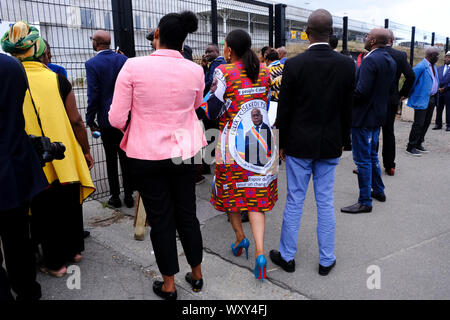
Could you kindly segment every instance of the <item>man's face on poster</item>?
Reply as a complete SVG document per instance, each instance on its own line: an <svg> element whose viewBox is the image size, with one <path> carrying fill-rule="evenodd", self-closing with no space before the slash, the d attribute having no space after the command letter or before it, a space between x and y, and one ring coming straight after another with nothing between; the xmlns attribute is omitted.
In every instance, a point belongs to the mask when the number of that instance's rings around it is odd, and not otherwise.
<svg viewBox="0 0 450 320"><path fill-rule="evenodd" d="M254 125L257 126L261 124L263 119L260 110L255 108L255 109L252 110L251 115L252 120Z"/></svg>

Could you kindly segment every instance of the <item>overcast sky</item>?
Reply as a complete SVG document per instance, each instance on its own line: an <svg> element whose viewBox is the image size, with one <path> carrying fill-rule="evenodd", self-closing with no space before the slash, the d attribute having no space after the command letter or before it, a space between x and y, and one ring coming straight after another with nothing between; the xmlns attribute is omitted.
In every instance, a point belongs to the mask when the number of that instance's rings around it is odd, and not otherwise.
<svg viewBox="0 0 450 320"><path fill-rule="evenodd" d="M450 0L282 0L279 2L312 10L322 8L326 9L336 16L347 16L352 19L369 22L384 26L384 19L389 19L396 22L421 29L441 35L450 37Z"/></svg>

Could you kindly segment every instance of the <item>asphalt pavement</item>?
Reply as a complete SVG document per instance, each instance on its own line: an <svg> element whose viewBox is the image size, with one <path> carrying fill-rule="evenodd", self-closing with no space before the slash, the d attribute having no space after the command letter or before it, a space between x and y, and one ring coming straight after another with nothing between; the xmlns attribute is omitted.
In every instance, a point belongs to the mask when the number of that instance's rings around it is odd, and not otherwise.
<svg viewBox="0 0 450 320"><path fill-rule="evenodd" d="M279 199L274 209L266 215L266 229L265 248L268 261L268 278L262 283L253 277L254 245L249 224L245 223L244 228L250 243L249 259L233 256L230 249L235 236L225 216L213 209L209 202L212 175L206 175L207 181L197 187L197 213L201 223L204 246L203 270L205 285L201 293L193 293L183 277L189 269L180 243L178 249L181 272L175 276L179 299L192 300L293 300L316 299L450 299L450 208L449 204L450 184L450 132L429 130L424 146L431 152L416 158L405 154L407 140L411 126L410 122L396 121L397 147L397 167L395 176L382 175L386 188L387 201L383 203L374 200L372 213L353 215L341 213L339 208L355 203L358 197L357 176L351 172L354 167L351 152L345 152L336 170L335 198L337 266L325 277L318 275L318 250L316 232L317 217L312 182L306 198L299 236L295 273L286 273L268 259L269 250L278 248L286 194L286 181L284 163L279 170ZM92 233L86 241L83 261L70 269L73 273L58 279L39 273L38 280L42 284L43 299L54 300L90 299L111 300L159 300L152 290L152 281L160 278L148 232L144 241L133 240L133 209L112 210L100 201L89 201L84 204L85 227ZM79 277L79 286L73 286L75 276Z"/></svg>

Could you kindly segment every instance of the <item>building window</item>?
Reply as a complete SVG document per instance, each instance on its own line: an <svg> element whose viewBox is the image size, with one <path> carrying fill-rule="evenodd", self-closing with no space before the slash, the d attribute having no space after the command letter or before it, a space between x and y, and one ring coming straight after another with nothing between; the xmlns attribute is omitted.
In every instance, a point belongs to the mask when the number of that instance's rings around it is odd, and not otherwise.
<svg viewBox="0 0 450 320"><path fill-rule="evenodd" d="M109 11L108 13L106 13L104 18L105 20L105 29L107 30L111 30L111 19Z"/></svg>
<svg viewBox="0 0 450 320"><path fill-rule="evenodd" d="M135 15L135 29L141 29L141 20L139 15Z"/></svg>
<svg viewBox="0 0 450 320"><path fill-rule="evenodd" d="M89 28L93 28L94 26L94 15L92 11L93 10L86 9L82 9L80 10L81 16L81 23L82 27Z"/></svg>

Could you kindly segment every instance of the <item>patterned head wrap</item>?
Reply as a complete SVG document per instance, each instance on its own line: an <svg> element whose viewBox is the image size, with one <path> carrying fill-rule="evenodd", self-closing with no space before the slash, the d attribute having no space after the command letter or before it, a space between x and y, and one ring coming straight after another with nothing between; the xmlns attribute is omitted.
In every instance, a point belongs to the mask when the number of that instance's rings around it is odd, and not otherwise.
<svg viewBox="0 0 450 320"><path fill-rule="evenodd" d="M1 44L4 51L9 53L22 61L29 61L40 57L44 53L46 46L43 39L40 37L39 32L35 27L31 26L25 21L20 21L11 26L10 28L3 36L1 39Z"/></svg>

